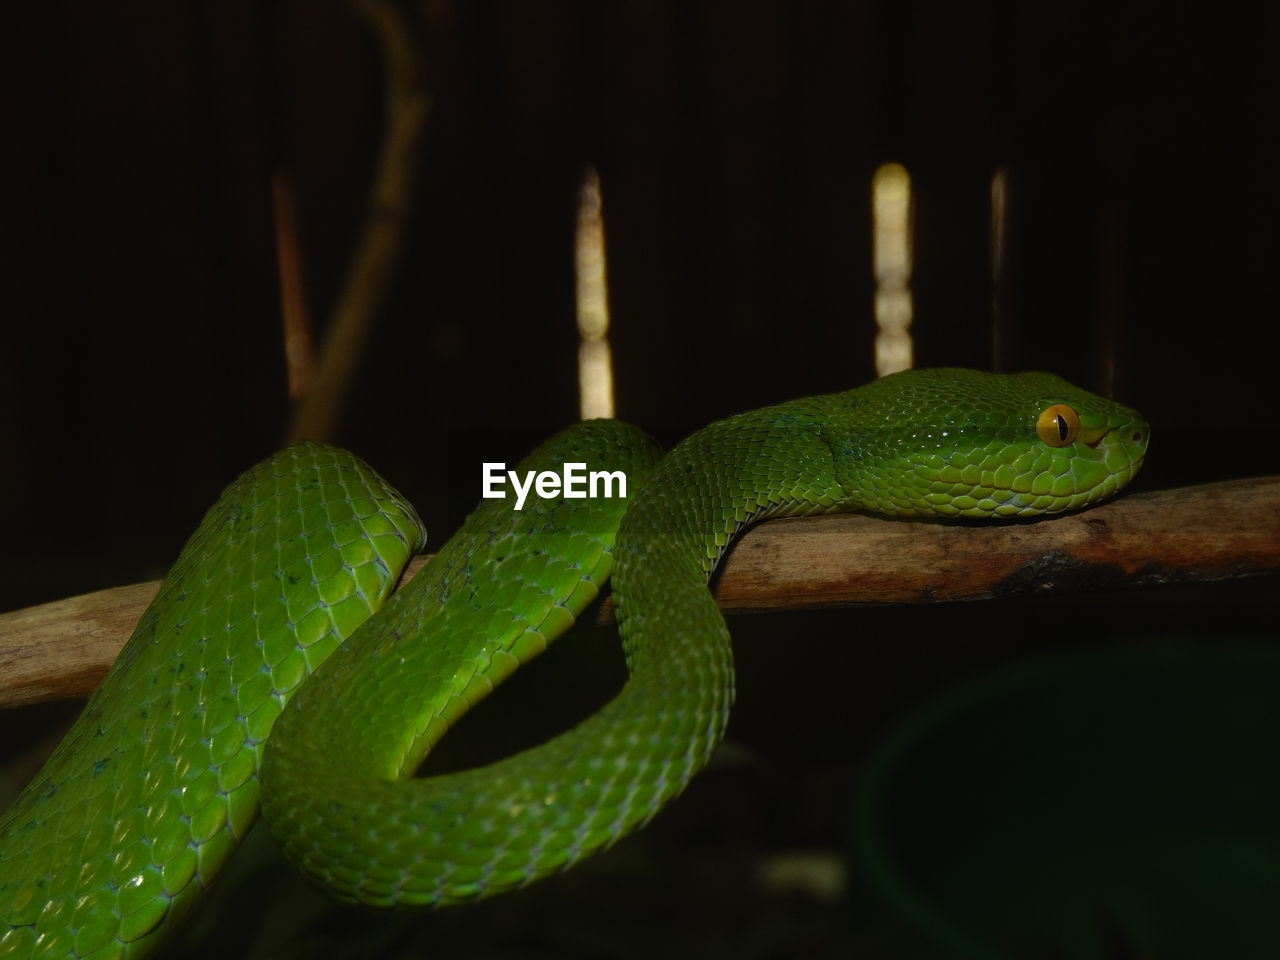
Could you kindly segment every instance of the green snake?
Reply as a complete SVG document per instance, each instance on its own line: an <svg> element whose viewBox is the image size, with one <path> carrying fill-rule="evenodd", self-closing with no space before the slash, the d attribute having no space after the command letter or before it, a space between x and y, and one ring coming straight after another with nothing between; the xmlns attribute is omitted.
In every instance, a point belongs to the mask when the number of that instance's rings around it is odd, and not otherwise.
<svg viewBox="0 0 1280 960"><path fill-rule="evenodd" d="M534 496L517 512L513 499L486 499L422 572L392 595L400 569L424 538L413 509L356 456L315 442L296 443L248 471L227 489L191 538L110 673L49 761L0 821L0 958L136 958L149 954L199 896L261 810L289 857L342 900L378 905L453 903L509 890L564 869L643 824L690 782L722 736L734 690L729 635L706 581L735 535L750 523L772 517L866 511L902 517L1021 518L1082 507L1114 493L1135 474L1145 455L1149 430L1138 413L1046 374L995 375L963 370L921 370L892 375L851 391L787 402L714 422L663 454L643 432L616 421L589 421L564 430L535 450L517 471L559 471L567 461L627 475L627 497ZM548 743L487 767L431 778L412 777L427 751L466 710L572 624L610 575L630 679L601 712Z"/></svg>

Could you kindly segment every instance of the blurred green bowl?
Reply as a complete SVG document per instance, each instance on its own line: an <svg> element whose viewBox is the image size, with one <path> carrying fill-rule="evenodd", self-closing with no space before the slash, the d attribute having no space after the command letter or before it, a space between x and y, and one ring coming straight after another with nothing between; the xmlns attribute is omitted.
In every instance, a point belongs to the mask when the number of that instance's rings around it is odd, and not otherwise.
<svg viewBox="0 0 1280 960"><path fill-rule="evenodd" d="M1186 645L1135 648L1028 664L1001 671L930 704L880 743L860 778L854 816L854 870L945 957L1095 960L1190 958L1219 960L1280 959L1280 649L1268 645L1213 647Z"/></svg>

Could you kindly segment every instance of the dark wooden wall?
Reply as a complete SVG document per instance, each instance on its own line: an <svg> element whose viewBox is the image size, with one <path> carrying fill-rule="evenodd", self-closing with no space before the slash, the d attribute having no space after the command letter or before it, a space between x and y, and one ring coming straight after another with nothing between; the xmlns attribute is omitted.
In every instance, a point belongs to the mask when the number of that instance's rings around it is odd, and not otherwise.
<svg viewBox="0 0 1280 960"><path fill-rule="evenodd" d="M924 2L423 2L411 7L434 99L405 259L340 436L414 495L436 532L456 521L473 500L478 459L508 459L577 413L571 243L576 188L585 162L597 164L604 185L619 413L670 441L715 416L792 395L843 388L873 376L868 188L873 169L889 159L906 163L916 184L915 334L918 363L1050 368L1141 407L1157 434L1144 484L1171 485L1275 470L1272 385L1277 295L1276 9L1272 4ZM11 506L0 556L5 607L158 573L222 484L279 443L287 420L270 184L282 170L297 186L310 308L323 324L357 235L383 120L381 60L372 34L337 0L88 3L60 0L15 11L0 43L17 79L7 87L6 313L0 361L0 501ZM994 325L989 249L991 173L1001 163L1010 173L1009 271Z"/></svg>

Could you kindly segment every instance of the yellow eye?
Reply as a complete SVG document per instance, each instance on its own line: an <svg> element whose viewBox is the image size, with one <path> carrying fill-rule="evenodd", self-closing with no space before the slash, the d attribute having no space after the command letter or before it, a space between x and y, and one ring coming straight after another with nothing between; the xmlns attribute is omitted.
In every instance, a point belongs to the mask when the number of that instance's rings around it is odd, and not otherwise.
<svg viewBox="0 0 1280 960"><path fill-rule="evenodd" d="M1069 406L1062 404L1052 404L1039 414L1036 424L1036 432L1040 439L1049 446L1060 447L1069 445L1076 439L1080 426L1078 414Z"/></svg>

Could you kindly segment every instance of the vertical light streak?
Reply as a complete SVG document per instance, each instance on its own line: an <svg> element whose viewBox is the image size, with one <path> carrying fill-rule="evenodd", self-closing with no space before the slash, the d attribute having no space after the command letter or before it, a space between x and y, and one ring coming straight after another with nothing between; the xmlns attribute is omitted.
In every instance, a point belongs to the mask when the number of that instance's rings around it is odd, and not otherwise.
<svg viewBox="0 0 1280 960"><path fill-rule="evenodd" d="M593 166L587 166L580 190L575 243L576 301L577 326L580 335L579 354L580 413L582 419L614 417L614 404L611 354L607 336L609 325L602 199L598 173Z"/></svg>
<svg viewBox="0 0 1280 960"><path fill-rule="evenodd" d="M991 221L990 226L991 284L992 298L991 302L992 344L991 369L998 371L1006 369L1009 334L1008 309L1009 294L1006 283L1007 270L1010 190L1008 166L1001 164L994 169L991 182Z"/></svg>
<svg viewBox="0 0 1280 960"><path fill-rule="evenodd" d="M998 287L1003 277L1005 257L1007 213L1007 168L1001 164L993 173L991 185L991 266L993 285Z"/></svg>
<svg viewBox="0 0 1280 960"><path fill-rule="evenodd" d="M273 206L275 217L277 258L283 329L283 341L290 399L299 400L307 394L314 374L315 358L303 271L294 182L283 170L277 169L271 180Z"/></svg>
<svg viewBox="0 0 1280 960"><path fill-rule="evenodd" d="M910 285L912 262L912 244L911 225L912 203L910 176L901 164L885 164L877 169L872 179L873 261L876 288L875 309L878 331L876 339L876 366L879 377L910 368L913 363L913 345L909 329L914 315Z"/></svg>

